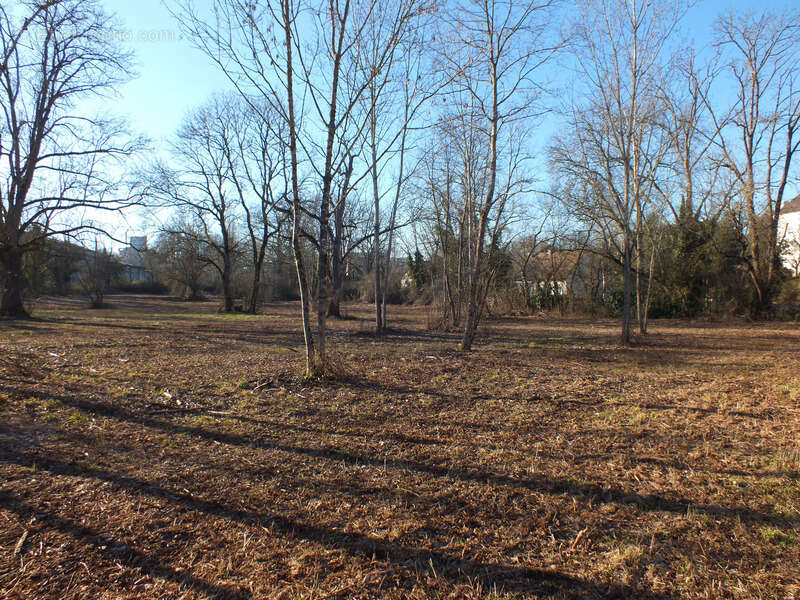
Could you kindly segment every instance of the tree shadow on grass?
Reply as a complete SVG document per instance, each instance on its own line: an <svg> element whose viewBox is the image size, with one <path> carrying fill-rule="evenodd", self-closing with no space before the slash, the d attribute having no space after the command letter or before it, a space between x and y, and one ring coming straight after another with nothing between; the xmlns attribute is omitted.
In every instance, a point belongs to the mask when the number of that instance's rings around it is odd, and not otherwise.
<svg viewBox="0 0 800 600"><path fill-rule="evenodd" d="M21 318L0 318L0 327L7 328L12 330L25 331L47 334L54 333L54 328L42 325L53 323L47 319L31 316Z"/></svg>
<svg viewBox="0 0 800 600"><path fill-rule="evenodd" d="M236 414L226 414L225 418L282 431L305 433L318 436L341 437L353 439L367 439L423 446L442 447L466 447L485 450L504 451L524 450L524 447L502 446L461 439L437 438L412 435L391 431L354 431L346 429L293 424L260 417L252 417ZM682 471L691 470L724 475L761 478L774 477L784 477L792 479L800 479L800 472L789 470L756 471L740 469L708 468L681 462L677 460L666 460L650 457L632 456L634 462L670 468ZM572 457L577 460L601 461L621 457L621 453L607 454L579 454ZM554 460L563 458L563 454L557 454L537 449L537 457L545 459ZM617 441L625 432L614 432L614 436ZM193 409L193 414L202 414L202 409ZM636 433L627 433L630 439L637 437ZM446 423L442 422L434 424L440 428Z"/></svg>
<svg viewBox="0 0 800 600"><path fill-rule="evenodd" d="M48 513L26 502L0 490L0 507L18 515L21 521L27 522L34 516L44 529L57 530L83 543L112 563L119 563L130 569L134 569L166 581L172 581L214 599L227 600L244 600L252 596L248 591L214 584L196 578L184 571L177 571L154 557L126 546L115 545L115 541L90 528L57 515ZM79 476L77 470L68 468L65 463L50 471L54 473ZM10 461L18 464L24 464L30 460L17 455L17 460ZM1 451L2 460L9 460L8 452ZM98 476L97 479L109 480Z"/></svg>
<svg viewBox="0 0 800 600"><path fill-rule="evenodd" d="M321 436L342 437L353 439L368 439L423 446L444 447L466 447L484 450L501 451L511 451L520 449L515 447L484 443L461 439L436 438L428 436L413 435L391 431L379 431L371 430L367 431L349 430L340 428L318 427L288 423L261 417L251 417L235 414L231 414L224 417L251 424L275 429ZM538 456L545 458L557 458L555 454L539 451ZM195 412L203 412L199 410Z"/></svg>
<svg viewBox="0 0 800 600"><path fill-rule="evenodd" d="M733 507L711 504L698 504L683 498L669 498L655 494L640 494L634 491L594 482L578 482L573 480L542 477L519 478L471 468L457 468L404 459L368 456L334 447L323 446L312 448L265 440L258 440L253 437L219 431L210 431L201 427L156 419L146 415L137 414L122 408L75 398L43 394L39 391L40 396L54 398L66 405L99 415L138 424L172 434L181 433L218 443L261 450L275 450L291 454L323 459L354 465L407 470L443 479L500 485L547 494L566 494L578 499L609 504L636 506L638 510L682 514L694 512L783 527L800 527L800 518L793 518L778 514L758 511L743 507Z"/></svg>
<svg viewBox="0 0 800 600"><path fill-rule="evenodd" d="M18 465L47 471L55 475L63 475L107 482L121 490L130 491L165 500L182 508L242 524L257 524L275 534L294 539L315 542L328 547L343 550L352 556L364 560L382 559L398 567L413 567L417 573L433 574L453 584L480 583L486 588L560 598L645 598L651 600L667 600L671 597L627 586L602 587L589 581L555 571L494 564L453 556L445 552L410 547L383 539L301 522L279 515L240 509L100 468L80 466L53 458L36 458L6 449L0 449L0 460ZM245 598L250 596L241 590L233 591L200 581L175 571L156 562L159 576L189 585L214 598ZM99 538L96 533L58 517L52 517L52 524L58 529L79 538ZM8 496L0 494L0 504L19 514L32 514L33 508ZM129 563L135 556L152 564L155 558L143 556L135 551L129 551ZM393 581L412 590L417 584L413 579Z"/></svg>

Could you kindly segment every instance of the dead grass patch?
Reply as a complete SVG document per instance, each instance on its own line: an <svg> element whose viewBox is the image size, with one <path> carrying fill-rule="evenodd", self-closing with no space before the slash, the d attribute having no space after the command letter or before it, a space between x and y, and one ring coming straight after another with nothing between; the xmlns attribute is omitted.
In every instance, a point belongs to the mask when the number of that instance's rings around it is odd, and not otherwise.
<svg viewBox="0 0 800 600"><path fill-rule="evenodd" d="M162 299L124 297L100 315L63 301L43 305L43 319L0 324L0 357L25 356L30 369L17 369L9 358L0 365L0 595L9 598L585 598L787 598L797 594L800 565L800 385L798 381L800 331L787 323L740 326L654 321L652 335L631 350L616 346L616 323L530 319L492 321L482 331L481 343L470 356L456 352L457 332L429 331L426 309L390 308L394 330L379 340L369 334L370 307L347 307L353 318L333 324L340 357L333 377L304 381L296 305L266 306L264 315L218 316L214 303L178 303Z"/></svg>

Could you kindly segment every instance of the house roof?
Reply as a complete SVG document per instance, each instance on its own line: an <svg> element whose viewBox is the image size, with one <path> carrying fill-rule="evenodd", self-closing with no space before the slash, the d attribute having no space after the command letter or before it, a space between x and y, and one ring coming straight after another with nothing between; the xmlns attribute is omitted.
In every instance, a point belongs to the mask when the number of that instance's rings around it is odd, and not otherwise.
<svg viewBox="0 0 800 600"><path fill-rule="evenodd" d="M793 199L787 203L784 204L781 209L781 213L785 214L789 213L800 212L800 194Z"/></svg>
<svg viewBox="0 0 800 600"><path fill-rule="evenodd" d="M557 280L569 278L571 271L575 269L583 253L576 251L564 251L558 250L554 252L543 251L537 254L533 257L528 265L527 274L535 278L547 277L551 277Z"/></svg>

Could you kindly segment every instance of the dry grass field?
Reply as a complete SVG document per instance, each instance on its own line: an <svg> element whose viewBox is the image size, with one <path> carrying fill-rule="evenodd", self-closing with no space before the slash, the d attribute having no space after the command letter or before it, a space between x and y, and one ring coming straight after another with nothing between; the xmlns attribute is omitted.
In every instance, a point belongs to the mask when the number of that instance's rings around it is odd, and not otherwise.
<svg viewBox="0 0 800 600"><path fill-rule="evenodd" d="M296 304L268 305L260 316L216 315L214 303L187 303L147 297L117 297L111 310L89 311L79 300L42 302L33 321L0 322L0 597L11 599L270 598L288 600L335 598L742 598L800 599L800 330L796 325L653 322L653 332L630 349L618 347L616 322L528 319L487 321L475 353L456 353L457 336L426 331L426 308L389 308L393 332L379 340L370 333L370 306L347 306L351 318L333 323L341 376L327 381L300 380L302 358Z"/></svg>

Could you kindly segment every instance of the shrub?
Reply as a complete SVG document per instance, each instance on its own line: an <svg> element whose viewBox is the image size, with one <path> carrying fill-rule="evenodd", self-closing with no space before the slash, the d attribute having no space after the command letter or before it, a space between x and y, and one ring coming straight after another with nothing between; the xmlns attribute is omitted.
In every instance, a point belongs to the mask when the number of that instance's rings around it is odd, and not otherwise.
<svg viewBox="0 0 800 600"><path fill-rule="evenodd" d="M135 281L131 282L117 282L114 286L115 291L134 294L166 295L170 293L170 290L168 286L158 281Z"/></svg>

